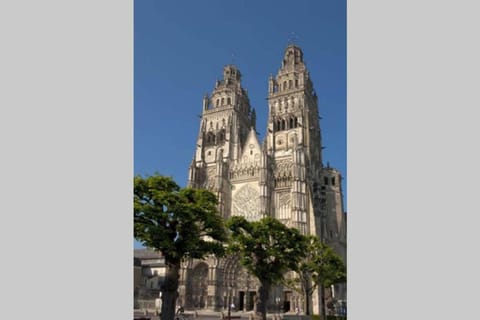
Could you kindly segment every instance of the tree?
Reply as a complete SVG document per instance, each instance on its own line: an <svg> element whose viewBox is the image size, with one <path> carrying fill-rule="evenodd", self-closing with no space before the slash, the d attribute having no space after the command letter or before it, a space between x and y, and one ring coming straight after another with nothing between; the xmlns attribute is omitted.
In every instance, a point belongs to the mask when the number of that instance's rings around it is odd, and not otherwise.
<svg viewBox="0 0 480 320"><path fill-rule="evenodd" d="M240 263L252 274L257 277L260 283L257 296L256 310L262 314L262 319L266 320L267 304L269 292L272 285L280 283L284 275L287 271L295 269L298 259L305 249L304 242L301 235L297 229L287 227L277 220L271 217L264 218L259 221L250 222L239 216L231 217L227 222L227 226L231 233L229 250L240 255Z"/></svg>
<svg viewBox="0 0 480 320"><path fill-rule="evenodd" d="M134 177L134 237L144 245L161 252L164 256L166 268L165 280L161 287L162 297L162 320L174 320L175 306L179 281L179 272L182 259L187 258L202 258L209 253L221 256L224 252L223 242L227 241L227 234L222 220L217 211L217 200L215 195L207 190L187 188L181 188L170 178L156 174L145 178L138 176Z"/></svg>
<svg viewBox="0 0 480 320"><path fill-rule="evenodd" d="M304 237L303 241L305 241L307 248L302 255L296 270L298 277L291 279L286 279L284 283L287 286L303 294L305 298L305 310L308 315L310 311L309 301L314 291L320 286L320 290L323 307L321 311L322 315L322 319L325 319L325 307L324 288L328 288L333 284L346 282L346 269L341 257L336 254L332 248L322 242L315 236L309 235Z"/></svg>

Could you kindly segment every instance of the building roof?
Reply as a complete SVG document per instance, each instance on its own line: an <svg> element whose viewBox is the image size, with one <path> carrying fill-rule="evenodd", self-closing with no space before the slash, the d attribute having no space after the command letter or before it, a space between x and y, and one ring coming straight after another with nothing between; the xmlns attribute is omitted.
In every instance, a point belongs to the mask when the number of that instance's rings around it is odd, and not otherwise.
<svg viewBox="0 0 480 320"><path fill-rule="evenodd" d="M161 253L148 248L144 248L146 249L134 249L134 258L143 259L158 259L163 257Z"/></svg>

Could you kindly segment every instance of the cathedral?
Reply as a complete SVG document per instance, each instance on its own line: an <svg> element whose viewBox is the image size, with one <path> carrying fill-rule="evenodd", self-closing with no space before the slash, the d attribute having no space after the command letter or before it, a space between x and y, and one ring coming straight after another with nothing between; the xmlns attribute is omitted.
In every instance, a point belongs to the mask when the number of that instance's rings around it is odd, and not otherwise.
<svg viewBox="0 0 480 320"><path fill-rule="evenodd" d="M322 164L322 143L319 119L318 98L304 60L301 48L291 43L286 49L277 76L268 78L268 119L264 141L259 141L256 130L256 114L250 103L247 91L242 87L240 70L234 65L226 65L223 70L223 80L216 81L212 94L204 96L199 130L193 159L189 167L188 186L209 189L217 195L219 213L226 219L232 216L242 216L251 221L259 220L268 214L288 226L297 228L301 233L316 235L335 250L346 261L346 216L343 206L340 171ZM238 310L249 311L253 309L258 282L256 278L248 274L235 256L220 258L212 256L204 260L190 260L183 263L180 276L179 303L187 309L225 310L231 302ZM278 286L270 291L268 307L272 311L294 312L303 308L302 296L289 288ZM346 301L346 285L341 283L327 290L330 301ZM322 303L317 292L312 299L310 312L318 314Z"/></svg>

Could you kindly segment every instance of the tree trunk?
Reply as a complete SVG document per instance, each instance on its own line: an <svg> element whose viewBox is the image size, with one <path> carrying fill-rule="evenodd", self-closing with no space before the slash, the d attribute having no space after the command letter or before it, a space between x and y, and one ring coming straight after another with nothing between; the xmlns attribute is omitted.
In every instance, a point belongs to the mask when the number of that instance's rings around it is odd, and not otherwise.
<svg viewBox="0 0 480 320"><path fill-rule="evenodd" d="M260 285L258 291L258 299L256 304L256 308L257 312L261 313L262 317L262 320L266 320L267 308L268 298L271 285L272 284L267 281L263 280L264 281L260 281Z"/></svg>
<svg viewBox="0 0 480 320"><path fill-rule="evenodd" d="M309 288L305 288L303 293L304 299L304 307L305 313L306 315L310 315L310 293Z"/></svg>
<svg viewBox="0 0 480 320"><path fill-rule="evenodd" d="M320 289L321 302L322 306L321 307L321 320L326 320L326 305L324 287L322 286L321 285L319 291Z"/></svg>
<svg viewBox="0 0 480 320"><path fill-rule="evenodd" d="M300 275L301 285L301 292L303 295L304 301L304 305L303 305L306 316L311 314L311 309L310 300L315 290L316 286L312 282L310 273L305 276Z"/></svg>
<svg viewBox="0 0 480 320"><path fill-rule="evenodd" d="M161 320L173 320L175 316L176 305L176 301L178 294L179 278L180 262L176 263L166 263L166 271L165 275L164 282L161 288L162 295L161 300L162 298Z"/></svg>

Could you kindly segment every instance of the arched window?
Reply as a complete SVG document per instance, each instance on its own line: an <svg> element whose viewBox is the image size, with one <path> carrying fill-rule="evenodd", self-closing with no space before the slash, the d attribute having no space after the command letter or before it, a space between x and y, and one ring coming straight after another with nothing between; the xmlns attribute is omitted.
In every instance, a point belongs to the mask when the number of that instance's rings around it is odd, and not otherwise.
<svg viewBox="0 0 480 320"><path fill-rule="evenodd" d="M294 128L294 122L293 118L290 118L290 128L289 126L290 129Z"/></svg>
<svg viewBox="0 0 480 320"><path fill-rule="evenodd" d="M291 79L290 81L289 79L289 89L291 89L293 84Z"/></svg>
<svg viewBox="0 0 480 320"><path fill-rule="evenodd" d="M295 79L295 88L298 88L298 79Z"/></svg>
<svg viewBox="0 0 480 320"><path fill-rule="evenodd" d="M216 107L219 107L219 103L220 101L218 98L216 101Z"/></svg>
<svg viewBox="0 0 480 320"><path fill-rule="evenodd" d="M281 129L280 121L278 120L277 119L276 126L276 131L280 131Z"/></svg>
<svg viewBox="0 0 480 320"><path fill-rule="evenodd" d="M224 98L221 98L221 104L223 107L224 103Z"/></svg>
<svg viewBox="0 0 480 320"><path fill-rule="evenodd" d="M281 121L281 130L285 130L285 121L283 118Z"/></svg>
<svg viewBox="0 0 480 320"><path fill-rule="evenodd" d="M296 128L298 125L297 117L295 117L294 120L294 127Z"/></svg>
<svg viewBox="0 0 480 320"><path fill-rule="evenodd" d="M227 99L227 105L230 105L231 103L231 99L229 96Z"/></svg>
<svg viewBox="0 0 480 320"><path fill-rule="evenodd" d="M215 135L211 132L210 131L207 135L207 144L215 144Z"/></svg>
<svg viewBox="0 0 480 320"><path fill-rule="evenodd" d="M285 80L283 83L283 90L286 90L287 86L287 82Z"/></svg>

